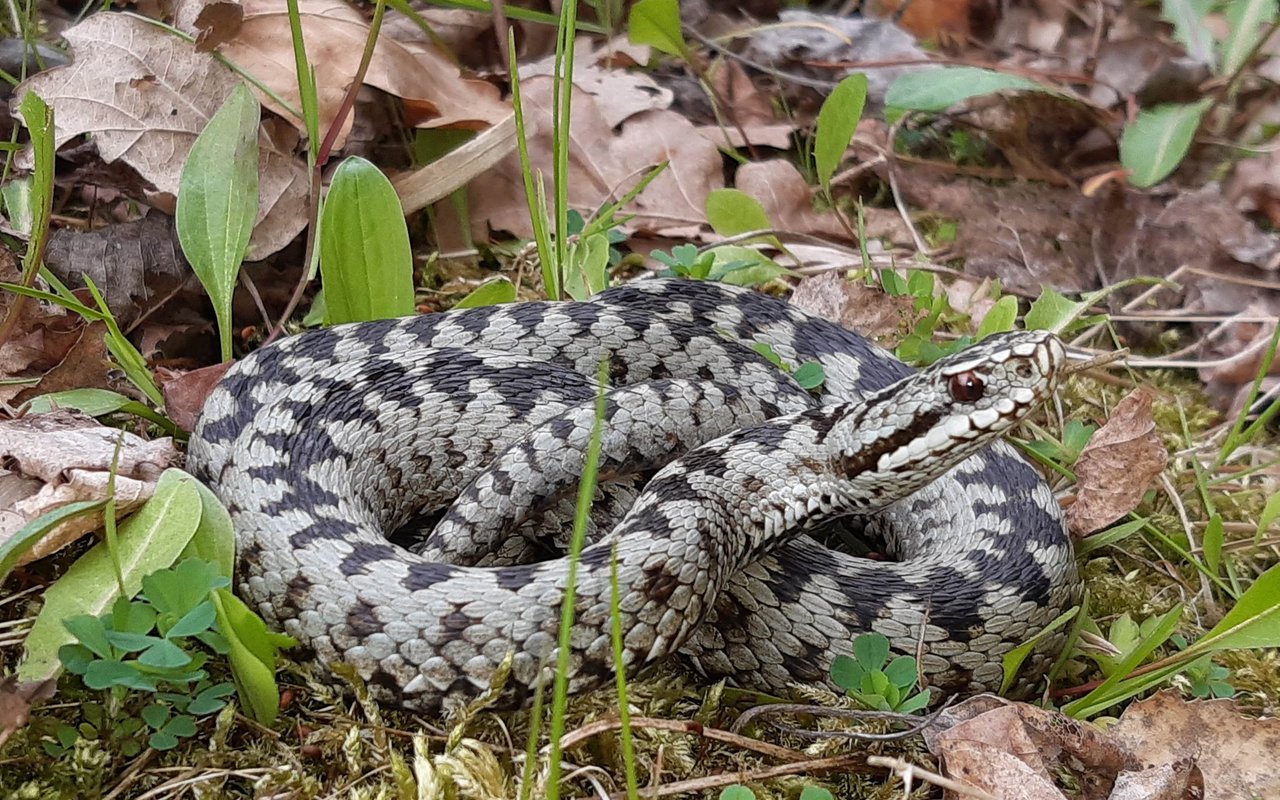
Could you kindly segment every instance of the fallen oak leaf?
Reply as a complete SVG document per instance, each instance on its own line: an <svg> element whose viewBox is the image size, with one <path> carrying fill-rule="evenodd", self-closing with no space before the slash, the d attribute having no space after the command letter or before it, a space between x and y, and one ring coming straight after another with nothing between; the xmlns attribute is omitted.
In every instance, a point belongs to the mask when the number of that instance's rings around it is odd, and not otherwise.
<svg viewBox="0 0 1280 800"><path fill-rule="evenodd" d="M50 698L55 694L57 681L53 678L37 681L19 682L15 676L9 676L0 682L0 748L13 733L26 725L29 720L31 707L37 703Z"/></svg>
<svg viewBox="0 0 1280 800"><path fill-rule="evenodd" d="M1168 453L1157 437L1151 409L1151 394L1139 388L1118 403L1108 421L1097 431L1082 451L1075 464L1078 486L1076 501L1065 510L1068 526L1073 536L1082 537L1106 526L1136 508L1146 490L1168 462Z"/></svg>

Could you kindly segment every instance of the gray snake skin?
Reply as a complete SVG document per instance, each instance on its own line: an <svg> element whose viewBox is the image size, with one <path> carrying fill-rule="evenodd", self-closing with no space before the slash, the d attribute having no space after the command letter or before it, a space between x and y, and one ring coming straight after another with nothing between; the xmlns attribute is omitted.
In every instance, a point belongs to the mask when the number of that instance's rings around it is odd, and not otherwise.
<svg viewBox="0 0 1280 800"><path fill-rule="evenodd" d="M609 382L593 530L600 541L584 550L578 570L569 688L575 692L613 679L610 569L616 560L627 670L633 672L679 650L700 674L767 691L828 680L830 663L863 631L880 631L900 653L918 655L927 683L952 692L998 688L1002 657L1077 600L1080 588L1059 507L1040 475L1005 443L986 444L1054 390L1064 353L1048 333L1007 333L917 373L856 334L757 292L704 282L649 280L610 289L588 302L526 303L335 327L292 337L239 361L211 394L190 444L190 465L230 509L237 533L240 591L269 622L300 640L321 664L343 660L356 666L378 699L432 713L481 693L504 658L515 655L501 701L522 704L550 671L567 571L562 545L594 420L597 376L604 363ZM892 562L860 558L827 548L813 537L837 519L881 541ZM805 391L751 346L764 343L791 368L814 359L826 370L821 397ZM434 531L412 553L388 540L392 532L434 517Z"/></svg>

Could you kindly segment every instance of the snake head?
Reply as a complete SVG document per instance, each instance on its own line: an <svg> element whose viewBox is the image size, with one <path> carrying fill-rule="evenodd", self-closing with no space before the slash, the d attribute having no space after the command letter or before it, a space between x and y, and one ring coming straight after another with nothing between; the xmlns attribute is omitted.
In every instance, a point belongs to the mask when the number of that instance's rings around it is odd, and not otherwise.
<svg viewBox="0 0 1280 800"><path fill-rule="evenodd" d="M877 508L893 502L937 477L1018 423L1056 391L1067 360L1066 349L1057 336L1047 331L1018 331L993 335L869 396L864 402L852 404L832 430L832 440L838 449L838 463L845 478L861 487L876 486Z"/></svg>

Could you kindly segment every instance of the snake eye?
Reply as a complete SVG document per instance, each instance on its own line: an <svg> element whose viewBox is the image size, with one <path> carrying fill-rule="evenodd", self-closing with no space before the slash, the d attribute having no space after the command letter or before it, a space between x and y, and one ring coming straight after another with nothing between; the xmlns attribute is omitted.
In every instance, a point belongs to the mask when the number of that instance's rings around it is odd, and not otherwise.
<svg viewBox="0 0 1280 800"><path fill-rule="evenodd" d="M1029 379L1032 377L1033 371L1031 364L1025 361L1017 364L1015 368L1015 374L1022 379Z"/></svg>
<svg viewBox="0 0 1280 800"><path fill-rule="evenodd" d="M982 397L985 387L985 383L977 373L969 371L951 376L949 383L949 391L954 400L960 402L974 402Z"/></svg>

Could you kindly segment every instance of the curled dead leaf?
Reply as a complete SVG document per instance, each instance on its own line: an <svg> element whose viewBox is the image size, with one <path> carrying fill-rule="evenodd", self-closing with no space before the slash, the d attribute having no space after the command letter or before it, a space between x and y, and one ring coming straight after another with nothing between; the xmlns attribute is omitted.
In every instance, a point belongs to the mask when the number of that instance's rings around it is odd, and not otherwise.
<svg viewBox="0 0 1280 800"><path fill-rule="evenodd" d="M1168 453L1156 434L1151 408L1152 396L1139 388L1118 403L1109 420L1094 435L1076 462L1078 489L1077 499L1066 511L1069 530L1076 536L1083 536L1100 529L1136 508L1146 490L1168 462Z"/></svg>
<svg viewBox="0 0 1280 800"><path fill-rule="evenodd" d="M887 346L892 346L892 342L884 343L885 338L891 339L910 326L919 315L915 308L913 297L905 295L895 297L859 281L849 281L844 276L844 270L828 272L805 279L795 289L790 300L792 304L851 329Z"/></svg>
<svg viewBox="0 0 1280 800"><path fill-rule="evenodd" d="M121 440L114 487L117 516L124 516L150 498L161 473L177 461L179 454L170 438L147 441L131 433L102 425L76 411L59 410L0 422L0 462L8 466L0 472L0 496L10 501L0 515L0 543L8 539L41 514L72 502L105 499L113 460ZM17 563L26 563L49 555L75 539L101 526L101 515L86 515L63 523L34 545Z"/></svg>

